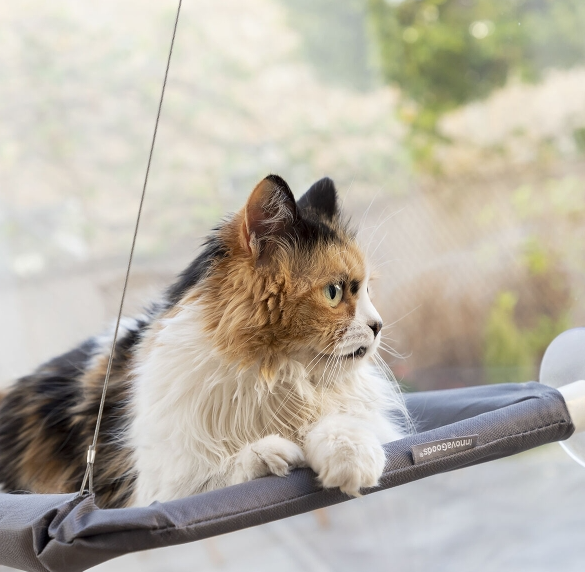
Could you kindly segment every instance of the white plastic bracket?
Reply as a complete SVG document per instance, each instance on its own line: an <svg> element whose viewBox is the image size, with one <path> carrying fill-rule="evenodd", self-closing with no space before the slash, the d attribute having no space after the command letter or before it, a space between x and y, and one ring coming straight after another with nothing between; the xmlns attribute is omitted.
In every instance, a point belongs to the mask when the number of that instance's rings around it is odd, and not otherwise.
<svg viewBox="0 0 585 572"><path fill-rule="evenodd" d="M580 380L557 388L564 398L576 433L585 431L585 380Z"/></svg>

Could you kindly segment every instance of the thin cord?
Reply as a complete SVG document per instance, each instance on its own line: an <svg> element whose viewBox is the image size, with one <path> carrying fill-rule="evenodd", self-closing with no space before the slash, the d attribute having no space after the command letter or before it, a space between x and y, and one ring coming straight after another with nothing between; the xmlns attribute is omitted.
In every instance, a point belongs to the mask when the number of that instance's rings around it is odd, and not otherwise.
<svg viewBox="0 0 585 572"><path fill-rule="evenodd" d="M79 494L82 495L89 479L89 493L93 494L93 467L96 455L96 448L105 402L106 395L113 362L119 329L123 308L134 252L136 241L145 195L148 179L157 133L169 70L177 28L182 1L183 0L179 0L169 53L154 130L140 202L133 237L120 305L115 328L114 335L104 382L102 394L94 435L92 443L87 452L87 466Z"/></svg>

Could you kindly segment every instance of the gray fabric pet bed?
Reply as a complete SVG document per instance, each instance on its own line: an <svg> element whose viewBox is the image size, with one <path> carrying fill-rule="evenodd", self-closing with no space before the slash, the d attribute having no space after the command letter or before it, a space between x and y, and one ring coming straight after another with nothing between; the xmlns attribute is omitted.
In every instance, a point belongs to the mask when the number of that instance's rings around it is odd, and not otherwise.
<svg viewBox="0 0 585 572"><path fill-rule="evenodd" d="M32 495L0 494L0 564L31 571L81 571L112 558L131 552L189 542L261 524L349 500L347 496L337 491L320 489L311 470L295 470L286 478L272 476L217 491L142 508L100 510L96 507L91 496L80 498L75 495ZM385 446L387 463L379 486L364 492L369 494L429 476L504 457L548 443L569 438L575 430L564 399L557 389L532 382L407 394L407 402L417 427L417 434ZM549 375L564 375L568 383L580 378L573 370L559 372L555 365L565 363L562 347L548 362ZM574 356L575 343L572 337L573 362L580 363L583 355ZM585 329L580 333L581 348L585 348Z"/></svg>

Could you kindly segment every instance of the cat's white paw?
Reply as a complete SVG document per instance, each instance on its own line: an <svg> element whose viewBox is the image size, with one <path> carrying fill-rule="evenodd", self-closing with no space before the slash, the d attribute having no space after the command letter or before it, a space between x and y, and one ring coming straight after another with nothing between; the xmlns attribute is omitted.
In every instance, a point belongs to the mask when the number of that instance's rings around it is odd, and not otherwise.
<svg viewBox="0 0 585 572"><path fill-rule="evenodd" d="M291 441L277 435L269 435L251 444L246 445L237 455L234 464L234 470L232 478L233 485L271 474L279 476L286 476L292 468L306 466L304 455L300 447Z"/></svg>
<svg viewBox="0 0 585 572"><path fill-rule="evenodd" d="M319 480L324 488L340 487L341 491L356 497L360 496L360 489L376 486L383 472L385 464L385 453L379 441L373 431L359 426L358 422L352 421L339 423L337 419L330 419L317 425L307 436L305 443L305 450L309 464L317 474Z"/></svg>

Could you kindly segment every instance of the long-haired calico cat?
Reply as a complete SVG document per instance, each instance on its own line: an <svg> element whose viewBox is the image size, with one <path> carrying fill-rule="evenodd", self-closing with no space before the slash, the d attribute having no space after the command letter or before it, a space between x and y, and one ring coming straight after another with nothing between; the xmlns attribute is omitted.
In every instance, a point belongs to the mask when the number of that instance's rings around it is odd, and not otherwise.
<svg viewBox="0 0 585 572"><path fill-rule="evenodd" d="M146 316L121 323L97 451L95 478L96 503L104 507L139 505L179 498L271 474L284 475L293 467L311 466L323 487L336 487L356 497L362 487L376 486L386 461L381 444L402 437L397 413L404 414L403 403L391 383L369 363L379 344L382 322L368 295L368 269L354 235L341 218L333 182L326 178L315 183L297 203L284 179L271 174L256 186L243 209L220 225L207 239L202 252ZM14 384L0 400L0 483L5 489L44 492L78 491L85 467L85 452L92 439L113 332L108 332L47 363Z"/></svg>

